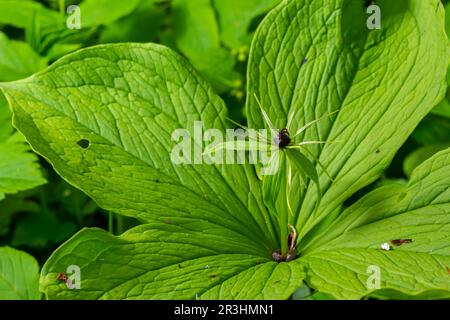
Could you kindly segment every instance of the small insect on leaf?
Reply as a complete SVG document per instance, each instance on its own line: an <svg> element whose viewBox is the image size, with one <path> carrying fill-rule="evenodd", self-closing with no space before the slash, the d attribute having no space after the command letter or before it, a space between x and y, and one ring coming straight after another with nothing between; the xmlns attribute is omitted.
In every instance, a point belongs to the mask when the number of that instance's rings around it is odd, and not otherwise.
<svg viewBox="0 0 450 320"><path fill-rule="evenodd" d="M58 274L56 279L61 282L62 282L66 283L68 280L68 278L66 274L62 272Z"/></svg>
<svg viewBox="0 0 450 320"><path fill-rule="evenodd" d="M66 284L67 288L72 289L74 288L74 286L72 282L65 273L62 272L57 275L57 280Z"/></svg>
<svg viewBox="0 0 450 320"><path fill-rule="evenodd" d="M285 128L280 131L279 132L276 138L276 141L275 141L278 146L283 149L287 147L291 142L290 134L289 133L288 129Z"/></svg>
<svg viewBox="0 0 450 320"><path fill-rule="evenodd" d="M446 267L446 270L449 275L450 275L450 269L447 265Z"/></svg>
<svg viewBox="0 0 450 320"><path fill-rule="evenodd" d="M390 244L394 246L400 246L404 244L412 243L414 241L411 239L396 239L394 240L390 240Z"/></svg>

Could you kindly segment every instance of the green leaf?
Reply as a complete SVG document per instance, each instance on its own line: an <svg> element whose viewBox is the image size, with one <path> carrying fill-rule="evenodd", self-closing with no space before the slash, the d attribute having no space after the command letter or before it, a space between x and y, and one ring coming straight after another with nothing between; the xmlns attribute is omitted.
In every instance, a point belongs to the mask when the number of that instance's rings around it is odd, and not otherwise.
<svg viewBox="0 0 450 320"><path fill-rule="evenodd" d="M3 94L4 93L0 93L0 141L4 141L12 134L13 130L12 124L11 121L11 115L6 99Z"/></svg>
<svg viewBox="0 0 450 320"><path fill-rule="evenodd" d="M42 249L51 243L51 245L60 243L66 240L75 233L77 227L74 223L66 222L60 223L53 213L41 210L37 212L32 212L22 216L15 226L15 228L12 236L11 245L16 247L23 246L34 248Z"/></svg>
<svg viewBox="0 0 450 320"><path fill-rule="evenodd" d="M406 176L410 177L415 168L432 156L438 152L450 147L450 144L431 144L433 145L428 145L420 148L416 150L407 156L403 164L403 170Z"/></svg>
<svg viewBox="0 0 450 320"><path fill-rule="evenodd" d="M2 247L0 250L0 300L36 300L40 299L40 293L38 289L39 285L39 267L35 259L31 256L24 252L7 247Z"/></svg>
<svg viewBox="0 0 450 320"><path fill-rule="evenodd" d="M288 205L286 200L287 196L288 180L288 166L286 157L286 153L277 150L273 153L267 168L268 174L263 177L263 195L266 206L271 210L272 214L276 216L287 213L288 211Z"/></svg>
<svg viewBox="0 0 450 320"><path fill-rule="evenodd" d="M15 133L11 124L11 116L4 95L0 93L0 201L4 198L6 193L14 193L36 187L45 183L46 181L42 176L39 166L37 162L37 157L31 153L29 147L24 143L24 139L19 133Z"/></svg>
<svg viewBox="0 0 450 320"><path fill-rule="evenodd" d="M27 79L2 85L14 113L15 126L25 135L35 150L49 160L60 175L89 195L104 209L150 222L159 221L198 226L203 230L211 229L226 238L226 242L238 241L240 246L253 248L247 252L267 260L278 246L275 230L270 221L270 216L263 204L259 181L253 168L248 165L175 165L169 156L177 143L171 139L172 131L185 128L192 136L186 141L194 143L194 121L202 121L203 127L224 130L227 121L225 106L212 90L183 59L169 49L152 44L101 45L80 51L57 62L45 71ZM172 294L184 298L182 290Z"/></svg>
<svg viewBox="0 0 450 320"><path fill-rule="evenodd" d="M30 153L19 134L13 134L14 130L11 124L11 115L8 109L7 102L3 94L0 92L0 200L4 198L5 193L14 193L41 185L46 182L41 175L39 168L36 162L36 156ZM24 42L10 40L0 31L0 81L7 81L23 78L46 67L47 62L36 53Z"/></svg>
<svg viewBox="0 0 450 320"><path fill-rule="evenodd" d="M304 261L310 271L308 275L310 284L324 292L333 294L337 299L360 299L378 291L366 286L371 274L369 267L376 266L380 268L381 282L381 287L395 288L405 294L412 295L424 294L433 291L441 291L439 298L450 298L449 276L444 264L450 264L450 258L437 255L430 255L422 253L412 253L401 251L388 252L371 249L342 249L330 251L318 252L305 257Z"/></svg>
<svg viewBox="0 0 450 320"><path fill-rule="evenodd" d="M135 10L139 4L140 4L141 0L114 1L106 0L85 0L80 4L81 28L88 28L94 26L107 25L129 14Z"/></svg>
<svg viewBox="0 0 450 320"><path fill-rule="evenodd" d="M450 296L450 284L448 270L450 266L450 192L450 149L446 149L420 165L414 172L408 186L392 185L374 190L341 214L332 225L318 237L312 239L306 249L305 256L302 262L308 264L309 274L309 284L323 292L332 294L339 298L357 299L373 293L365 284L369 275L367 269L371 264L381 268L381 289L395 290L408 295L417 295L429 291L438 291L441 298ZM381 250L381 245L396 239L408 239L413 242L397 246L392 246L392 250L388 251Z"/></svg>
<svg viewBox="0 0 450 320"><path fill-rule="evenodd" d="M79 233L52 255L42 271L41 290L51 299L201 299L286 299L294 290L295 283L301 283L303 271L286 263L278 264L253 253L254 249L248 244L248 240L243 236L225 237L219 228L202 221L181 225L175 219L169 223L154 223L134 228L120 237L116 237L97 229L86 229ZM78 264L81 268L81 290L69 290L56 280L57 274L65 270L69 264Z"/></svg>
<svg viewBox="0 0 450 320"><path fill-rule="evenodd" d="M236 0L213 0L213 5L218 14L220 25L220 36L225 45L231 48L239 49L250 45L252 35L248 32L254 19L267 12L281 1L279 0L248 0L244 1Z"/></svg>
<svg viewBox="0 0 450 320"><path fill-rule="evenodd" d="M0 202L0 236L7 236L9 232L11 221L14 215L23 212L29 212L36 213L40 210L39 206L35 203L29 200L25 199L21 196L11 196L6 198Z"/></svg>
<svg viewBox="0 0 450 320"><path fill-rule="evenodd" d="M450 39L450 3L447 3L445 6L445 28L446 32Z"/></svg>
<svg viewBox="0 0 450 320"><path fill-rule="evenodd" d="M263 198L264 202L272 216L272 223L278 227L278 231L280 235L279 243L282 256L288 254L288 229L290 209L290 205L288 197L289 191L289 171L286 153L278 150L273 151L267 169L267 174L263 178L262 184Z"/></svg>
<svg viewBox="0 0 450 320"><path fill-rule="evenodd" d="M366 25L367 15L361 3L351 0L335 0L324 5L324 1L303 0L299 1L286 1L271 12L257 31L253 45L248 71L248 97L258 96L278 129L286 127L289 117L293 118L289 132L295 132L304 125L338 109L337 117L326 118L298 138L302 141L335 141L321 146L310 147L310 151L318 158L334 179L333 183L322 170L318 168L323 196L318 210L314 211L317 196L314 184L309 182L304 199L294 211L297 217L296 227L302 237L358 190L376 180L387 167L397 151L421 120L443 97L446 87L444 79L449 61L449 44L444 29L444 11L437 1L404 0L396 1L384 0L376 1L382 12L382 30L369 30ZM247 98L247 109L249 128L263 128L264 124L254 98Z"/></svg>
<svg viewBox="0 0 450 320"><path fill-rule="evenodd" d="M106 26L105 30L101 33L99 41L101 43L132 42L149 42L154 41L157 37L164 21L164 12L161 8L156 8L153 1L142 1L131 14L118 20L113 23Z"/></svg>
<svg viewBox="0 0 450 320"><path fill-rule="evenodd" d="M10 81L24 78L45 68L47 65L46 59L42 58L25 42L9 40L4 33L0 32L0 81Z"/></svg>
<svg viewBox="0 0 450 320"><path fill-rule="evenodd" d="M47 181L41 176L40 168L37 162L37 157L33 154L29 152L29 148L23 142L19 134L16 134L5 142L0 143L0 200L4 198L5 193L14 193L36 187L45 183Z"/></svg>
<svg viewBox="0 0 450 320"><path fill-rule="evenodd" d="M320 203L321 197L321 191L318 174L316 169L314 165L306 156L302 154L300 150L292 149L288 149L286 152L289 162L294 170L298 171L303 179L304 184L307 183L306 179L311 179L316 186L318 203Z"/></svg>
<svg viewBox="0 0 450 320"><path fill-rule="evenodd" d="M52 27L63 23L63 19L60 14L55 11L49 9L39 3L34 1L14 0L0 0L0 24L11 25L18 28L27 28L33 19L37 19L40 26L45 27Z"/></svg>
<svg viewBox="0 0 450 320"><path fill-rule="evenodd" d="M432 111L433 114L449 118L450 120L450 103L448 99L448 97L446 97L442 102L435 107Z"/></svg>
<svg viewBox="0 0 450 320"><path fill-rule="evenodd" d="M443 117L430 114L421 122L414 132L412 136L414 140L418 143L422 145L435 144L443 144L450 143L450 122L448 118Z"/></svg>
<svg viewBox="0 0 450 320"><path fill-rule="evenodd" d="M2 85L15 115L15 125L26 137L36 151L46 157L63 177L87 193L104 209L148 221L176 216L192 219L206 219L225 226L271 246L266 224L267 212L258 201L261 197L257 178L251 166L218 165L214 166L205 164L181 166L172 162L171 153L177 143L170 138L174 130L185 128L191 134L187 142L195 145L194 122L201 121L205 129L211 128L224 129L226 113L224 104L186 62L169 49L153 44L129 44L125 45L106 45L80 51L57 62L44 72L22 81ZM79 141L87 142L88 148L81 147ZM192 160L199 161L200 154L196 153ZM137 83L147 83L143 87Z"/></svg>
<svg viewBox="0 0 450 320"><path fill-rule="evenodd" d="M215 13L211 5L210 0L176 0L172 5L174 24L174 37L177 46L184 55L188 57L191 62L214 86L219 93L233 87L237 87L240 85L239 74L233 70L235 65L235 60L229 51L221 47L219 28Z"/></svg>

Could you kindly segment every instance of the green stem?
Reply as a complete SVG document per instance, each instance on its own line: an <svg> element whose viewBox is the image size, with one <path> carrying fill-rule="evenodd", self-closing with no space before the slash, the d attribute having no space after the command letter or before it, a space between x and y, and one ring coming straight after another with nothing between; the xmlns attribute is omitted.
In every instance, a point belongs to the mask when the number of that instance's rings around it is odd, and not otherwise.
<svg viewBox="0 0 450 320"><path fill-rule="evenodd" d="M108 217L108 231L112 234L114 234L114 229L113 231L114 223L114 213L110 211L109 210Z"/></svg>
<svg viewBox="0 0 450 320"><path fill-rule="evenodd" d="M65 16L65 0L59 0L59 10L61 15L64 16Z"/></svg>
<svg viewBox="0 0 450 320"><path fill-rule="evenodd" d="M288 252L288 233L287 220L280 217L280 225L281 245L281 253L282 255L286 255ZM282 216L285 216L283 213Z"/></svg>
<svg viewBox="0 0 450 320"><path fill-rule="evenodd" d="M279 218L280 225L281 247L281 252L284 257L289 251L288 244L288 232L289 214L290 216L289 210L290 206L289 201L289 188L290 190L289 181L290 177L289 176L290 172L289 165L286 158L286 163L288 167L287 172L284 172L284 174L287 174L284 181L284 188L282 196L285 200L287 205L286 208L288 210L283 210L280 214L280 220ZM284 153L283 156L288 157Z"/></svg>
<svg viewBox="0 0 450 320"><path fill-rule="evenodd" d="M124 230L123 225L123 216L116 214L116 234L118 235L122 234Z"/></svg>

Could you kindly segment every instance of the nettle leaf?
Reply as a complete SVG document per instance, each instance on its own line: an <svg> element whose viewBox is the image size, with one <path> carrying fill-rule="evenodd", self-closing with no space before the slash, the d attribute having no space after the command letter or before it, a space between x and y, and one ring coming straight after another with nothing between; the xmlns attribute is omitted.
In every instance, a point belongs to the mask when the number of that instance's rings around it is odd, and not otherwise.
<svg viewBox="0 0 450 320"><path fill-rule="evenodd" d="M7 247L0 247L0 300L39 300L41 295L38 289L39 285L39 266L35 259L27 253Z"/></svg>
<svg viewBox="0 0 450 320"><path fill-rule="evenodd" d="M303 0L299 1L286 1L271 12L258 30L254 40L248 72L248 92L247 113L250 127L257 128L265 127L253 95L259 96L263 106L278 129L285 128L289 118L293 117L291 133L305 124L337 110L337 115L323 118L318 125L299 137L304 140L332 141L322 146L310 146L309 150L318 158L333 178L334 182L318 167L323 195L318 211L314 211L317 193L314 183L309 182L304 199L294 209L297 217L296 228L303 237L355 192L377 179L390 162L396 152L421 120L442 98L446 88L444 80L448 64L449 50L448 41L444 31L444 11L437 1L380 0L375 3L381 8L382 30L369 30L366 25L367 15L362 2L349 0L320 1Z"/></svg>
<svg viewBox="0 0 450 320"><path fill-rule="evenodd" d="M429 291L439 292L439 297L450 298L450 283L449 279L450 257L450 149L446 149L425 162L415 170L407 186L395 185L382 187L371 192L342 213L336 221L319 237L312 240L306 249L303 263L307 263L309 272L308 277L311 284L320 290L334 295L339 298L357 299L370 294L375 290L368 289L366 282L370 274L367 270L369 266L376 266L380 268L381 289L387 288L411 295L416 295ZM380 248L383 243L388 243L392 250L385 251ZM408 239L405 243L398 246L392 240Z"/></svg>

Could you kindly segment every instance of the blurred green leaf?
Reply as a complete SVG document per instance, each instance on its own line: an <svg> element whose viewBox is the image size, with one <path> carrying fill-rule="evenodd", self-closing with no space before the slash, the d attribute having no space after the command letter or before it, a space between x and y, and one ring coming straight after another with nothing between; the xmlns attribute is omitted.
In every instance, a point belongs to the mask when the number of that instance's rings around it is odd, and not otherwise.
<svg viewBox="0 0 450 320"><path fill-rule="evenodd" d="M7 36L4 33L0 32L0 81L9 81L21 79L43 69L47 66L47 61L36 53L27 43L19 41L9 40Z"/></svg>
<svg viewBox="0 0 450 320"><path fill-rule="evenodd" d="M449 118L450 120L450 102L447 96L445 99L432 110L432 114L440 116Z"/></svg>
<svg viewBox="0 0 450 320"><path fill-rule="evenodd" d="M450 122L448 118L446 118L430 114L421 122L412 135L413 139L418 143L422 145L441 143L446 143L450 142Z"/></svg>
<svg viewBox="0 0 450 320"><path fill-rule="evenodd" d="M32 201L24 198L20 196L10 196L1 201L0 202L0 236L4 236L8 234L12 217L16 214L22 212L39 212L40 209L38 205Z"/></svg>
<svg viewBox="0 0 450 320"><path fill-rule="evenodd" d="M9 109L7 103L5 96L0 91L0 142L5 141L12 133L14 129L13 129L11 121L11 114Z"/></svg>
<svg viewBox="0 0 450 320"><path fill-rule="evenodd" d="M36 187L46 182L42 176L37 161L37 157L33 154L29 152L29 148L24 142L23 136L19 133L12 134L13 130L11 123L10 114L3 94L0 94L0 201L4 198L6 193L12 193Z"/></svg>
<svg viewBox="0 0 450 320"><path fill-rule="evenodd" d="M307 298L311 296L311 290L307 285L307 284L303 282L302 286L294 291L294 292L291 298L294 300L307 300Z"/></svg>
<svg viewBox="0 0 450 320"><path fill-rule="evenodd" d="M110 0L84 0L80 5L81 23L81 27L83 28L101 25L106 25L111 23L129 14L140 4L141 0L112 1Z"/></svg>
<svg viewBox="0 0 450 320"><path fill-rule="evenodd" d="M101 34L99 41L101 43L134 42L151 42L155 40L158 35L164 19L163 9L156 7L152 1L141 1L138 7L129 15L121 19L106 26L105 30Z"/></svg>
<svg viewBox="0 0 450 320"><path fill-rule="evenodd" d="M173 11L174 37L176 45L183 54L188 57L191 62L213 85L218 92L222 92L241 85L240 76L234 69L236 62L230 51L221 46L218 22L210 0L175 0L172 9Z"/></svg>
<svg viewBox="0 0 450 320"><path fill-rule="evenodd" d="M29 147L23 143L23 139L19 133L16 133L5 142L0 143L0 200L4 198L5 193L16 193L16 192L36 187L45 183L46 181L41 174L36 155L29 152Z"/></svg>
<svg viewBox="0 0 450 320"><path fill-rule="evenodd" d="M403 170L406 176L410 177L414 169L438 152L450 147L450 143L448 144L433 144L422 147L416 150L409 155L405 160L403 164Z"/></svg>
<svg viewBox="0 0 450 320"><path fill-rule="evenodd" d="M39 299L41 295L39 291L39 266L35 259L27 253L8 247L2 247L0 250L0 300L35 300Z"/></svg>
<svg viewBox="0 0 450 320"><path fill-rule="evenodd" d="M77 226L73 223L69 222L60 222L52 213L44 211L37 213L30 213L21 218L18 222L14 231L12 241L12 246L24 246L38 248L43 248L50 243L58 243L68 239L77 230Z"/></svg>
<svg viewBox="0 0 450 320"><path fill-rule="evenodd" d="M69 214L76 218L80 221L83 217L87 215L92 214L97 211L98 207L96 203L89 197L85 194L79 190L73 187L64 181L62 180L47 186L46 194L48 195L48 203L54 207L59 206L58 210L64 210L64 212Z"/></svg>
<svg viewBox="0 0 450 320"><path fill-rule="evenodd" d="M450 3L447 3L445 6L445 13L446 11L445 18L445 27L447 35L450 37Z"/></svg>
<svg viewBox="0 0 450 320"><path fill-rule="evenodd" d="M281 1L279 0L213 0L213 4L219 16L220 32L222 40L226 46L237 49L244 46L247 47L250 45L252 35L249 31L252 21L259 16L267 12Z"/></svg>
<svg viewBox="0 0 450 320"><path fill-rule="evenodd" d="M36 17L40 26L45 27L53 26L62 24L64 20L62 16L55 11L49 9L37 2L20 0L0 0L0 24L11 25L18 28L25 28L29 27L29 23Z"/></svg>
<svg viewBox="0 0 450 320"><path fill-rule="evenodd" d="M50 61L54 61L69 53L70 53L79 49L82 47L82 43L55 43L46 54L46 58Z"/></svg>

